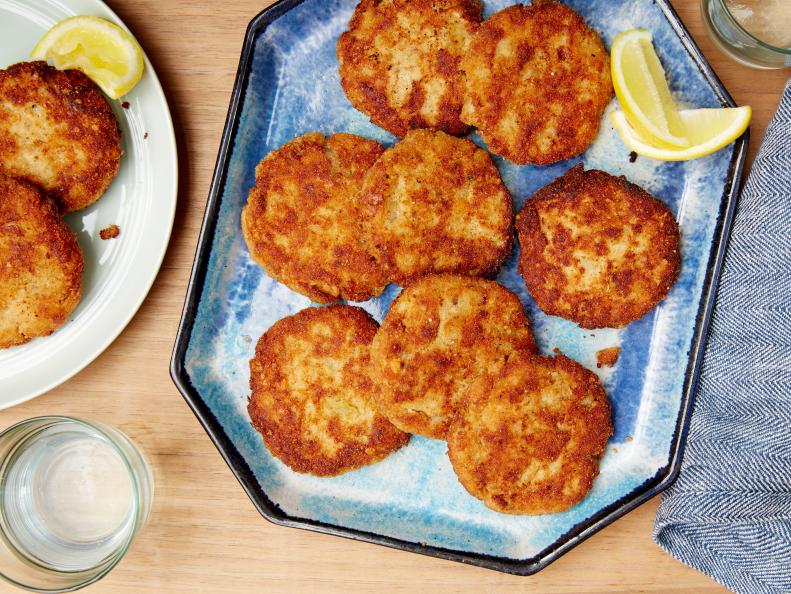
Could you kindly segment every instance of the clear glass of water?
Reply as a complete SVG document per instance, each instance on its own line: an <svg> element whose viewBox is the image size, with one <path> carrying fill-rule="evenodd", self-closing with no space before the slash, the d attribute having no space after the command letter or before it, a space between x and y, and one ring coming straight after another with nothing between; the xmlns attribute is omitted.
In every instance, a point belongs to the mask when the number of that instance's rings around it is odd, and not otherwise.
<svg viewBox="0 0 791 594"><path fill-rule="evenodd" d="M773 69L791 66L791 0L702 0L701 9L704 24L710 37L721 50L732 58L746 65L758 68Z"/></svg>
<svg viewBox="0 0 791 594"><path fill-rule="evenodd" d="M142 453L123 433L109 426L69 417L38 417L21 422L0 433L0 576L16 586L39 592L61 592L72 591L97 581L112 569L124 556L134 538L146 523L152 503L153 485L150 470Z"/></svg>

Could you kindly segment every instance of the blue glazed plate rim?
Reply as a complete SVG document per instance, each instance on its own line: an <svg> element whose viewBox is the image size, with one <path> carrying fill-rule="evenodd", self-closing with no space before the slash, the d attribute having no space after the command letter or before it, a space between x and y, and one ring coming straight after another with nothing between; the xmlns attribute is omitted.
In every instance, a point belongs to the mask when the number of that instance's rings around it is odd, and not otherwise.
<svg viewBox="0 0 791 594"><path fill-rule="evenodd" d="M517 575L533 575L595 533L667 488L678 475L691 414L721 267L730 234L749 138L749 129L736 141L728 170L702 291L683 387L681 404L671 445L670 463L632 491L560 537L550 546L528 559L514 559L441 548L293 516L285 513L266 496L246 462L191 382L186 366L186 352L191 338L195 316L202 295L220 207L221 194L227 177L233 143L238 131L242 100L248 84L255 42L270 24L305 0L280 0L256 16L248 25L201 228L182 315L170 364L170 374L174 383L257 509L268 520L279 525L304 529L382 545ZM668 0L655 0L690 56L713 89L723 107L736 107L735 103L697 46Z"/></svg>

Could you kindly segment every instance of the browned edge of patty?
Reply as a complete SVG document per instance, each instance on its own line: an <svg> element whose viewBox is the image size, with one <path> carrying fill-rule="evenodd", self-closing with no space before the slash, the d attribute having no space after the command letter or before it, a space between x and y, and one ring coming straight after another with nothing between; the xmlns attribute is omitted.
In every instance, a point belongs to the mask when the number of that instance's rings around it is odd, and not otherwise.
<svg viewBox="0 0 791 594"><path fill-rule="evenodd" d="M468 139L455 137L440 131L411 130L403 140L388 148L366 174L358 199L373 213L368 240L380 264L386 269L391 280L404 288L424 275L450 273L494 278L513 249L513 201L490 154ZM486 227L483 233L475 227Z"/></svg>
<svg viewBox="0 0 791 594"><path fill-rule="evenodd" d="M486 506L501 513L535 515L561 512L577 504L588 494L599 471L599 461L612 434L611 406L597 375L555 350L555 358L526 354L512 357L497 373L481 376L467 390L465 402L459 410L448 434L448 456L461 483L470 494L483 501ZM572 383L572 392L555 397L564 399L560 407L549 407L545 390L550 389L560 373ZM517 411L524 403L532 408L533 415L520 418ZM491 410L496 417L484 420L476 417L485 410ZM562 468L556 473L551 465L559 462ZM489 426L494 419L496 428Z"/></svg>
<svg viewBox="0 0 791 594"><path fill-rule="evenodd" d="M386 149L377 142L353 134L339 133L326 137L318 132L310 132L294 138L266 155L256 167L256 181L242 210L241 225L244 239L253 260L265 269L273 278L318 303L327 303L340 300L364 301L381 293L388 281L386 274L362 239L369 224L365 209L355 200L364 175ZM335 219L317 213L332 208Z"/></svg>
<svg viewBox="0 0 791 594"><path fill-rule="evenodd" d="M402 291L391 305L371 345L371 375L377 385L376 402L380 411L402 430L444 440L466 386L479 375L501 365L515 352L536 352L536 347L530 324L522 303L516 295L496 282L475 277L451 274L440 274L423 277ZM470 295L483 300L481 305L469 301Z"/></svg>
<svg viewBox="0 0 791 594"><path fill-rule="evenodd" d="M37 337L50 335L63 324L79 303L82 293L83 254L73 231L61 221L56 204L36 187L22 180L17 180L0 174L0 310L12 306L20 291L34 290L34 287L14 286L21 276L43 274L44 270L37 251L41 246L46 248L46 264L57 266L59 278L46 279L44 290L52 290L54 284L62 283L61 290L49 298L39 302L33 294L23 298L22 307L34 309L32 319L15 319L16 329L0 329L0 349L23 344ZM24 315L24 311L14 315ZM34 237L28 235L31 230Z"/></svg>
<svg viewBox="0 0 791 594"><path fill-rule="evenodd" d="M247 408L253 426L261 435L270 452L293 470L318 476L334 476L379 461L409 442L410 435L402 432L376 411L372 393L375 388L367 372L370 357L367 353L360 361L348 360L343 363L344 370L351 365L349 371L353 384L344 387L364 394L375 416L372 429L365 444L349 439L334 456L326 455L315 440L308 437L304 410L290 398L293 378L286 377L280 368L281 358L291 337L307 338L314 323L323 323L353 328L352 344L342 344L337 336L327 337L327 344L313 344L313 355L335 354L338 349L370 344L378 328L376 321L364 310L356 306L332 305L326 307L308 308L278 321L261 336L256 346L255 355L250 361L250 395ZM276 418L269 409L258 402L264 393L274 392L280 416ZM336 441L343 442L349 429L334 419L327 426ZM316 386L314 402L333 396L332 392L322 391L321 387ZM304 371L308 374L315 370L310 368Z"/></svg>
<svg viewBox="0 0 791 594"><path fill-rule="evenodd" d="M7 163L0 162L0 170L13 177L21 178L42 188L54 198L62 212L70 212L82 209L96 202L105 192L119 169L122 152L120 128L111 107L96 84L82 72L76 69L58 70L41 61L18 63L0 71L0 103L4 100L20 108L33 104L38 105L50 119L62 124L67 131L66 136L59 138L85 150L86 156L85 167L55 165L57 172L57 182L45 183L42 177L34 174L26 167L9 167L8 155L17 149L17 140L5 129L3 110L0 108L0 154ZM37 147L49 153L50 148L56 152L47 155L47 160L55 164L64 157L62 147Z"/></svg>
<svg viewBox="0 0 791 594"><path fill-rule="evenodd" d="M599 170L586 170L579 164L535 193L527 202L516 218L516 228L520 244L519 271L531 295L545 313L572 320L587 329L610 327L622 327L646 314L664 299L680 273L681 264L679 228L672 213L664 203L640 187L627 181L623 176L616 177ZM651 252L652 259L669 264L660 282L647 294L640 293L641 299L627 299L636 275L641 275L641 270L627 270L614 273L609 278L621 294L587 294L573 299L569 297L575 287L544 287L548 280L554 282L561 273L559 269L565 262L548 262L544 254L548 244L537 209L543 201L560 204L572 210L579 207L579 196L583 192L599 199L606 200L614 191L621 192L630 202L631 213L639 219L639 224L652 223L659 226ZM597 238L606 241L617 240L618 226L623 223L616 220L612 238L604 236ZM567 298L573 304L570 308L560 305L560 301ZM569 239L569 250L573 250L573 242ZM593 222L597 213L589 213Z"/></svg>
<svg viewBox="0 0 791 594"><path fill-rule="evenodd" d="M408 101L404 105L394 106L388 93L388 74L398 64L382 63L381 52L376 45L377 37L365 34L369 18L379 22L374 34L386 34L400 13L414 12L435 15L438 20L445 11L458 10L463 19L469 20L471 29L480 22L483 8L481 0L394 0L390 3L379 0L359 0L347 29L339 38L336 49L339 65L341 86L353 106L369 116L372 122L402 139L410 129L428 128L441 130L450 134L464 134L471 128L459 119L463 94L463 73L459 69L460 58L443 49L439 50L431 63L422 62L421 66L434 72L446 85L445 92L440 100L436 121L430 121L419 112L427 100L424 76L413 82ZM371 76L364 73L367 68L374 68L375 75Z"/></svg>
<svg viewBox="0 0 791 594"><path fill-rule="evenodd" d="M547 165L573 157L585 151L597 136L602 114L613 95L608 52L600 35L588 25L580 15L565 3L548 0L534 0L531 5L514 4L492 15L481 24L462 63L462 69L474 72L488 67L492 69L484 86L476 75L466 77L466 101L461 113L462 120L476 128L490 150L518 164ZM538 28L541 33L529 42L521 41L510 61L499 61L495 67L495 53L509 32L526 29L529 23ZM499 124L515 115L517 128L507 137L498 130ZM549 124L555 130L550 147L540 146ZM554 54L556 39L564 35L573 37ZM591 92L591 97L581 101L581 91ZM522 70L532 62L530 78Z"/></svg>

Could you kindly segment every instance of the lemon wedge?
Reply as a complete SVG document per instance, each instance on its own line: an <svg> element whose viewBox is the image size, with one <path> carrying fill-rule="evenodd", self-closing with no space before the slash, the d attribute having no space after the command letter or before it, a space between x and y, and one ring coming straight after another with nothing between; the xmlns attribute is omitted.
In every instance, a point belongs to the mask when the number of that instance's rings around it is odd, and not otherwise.
<svg viewBox="0 0 791 594"><path fill-rule="evenodd" d="M611 50L611 67L614 90L629 123L641 136L655 146L666 148L684 148L690 146L690 141L686 136L684 128L670 93L663 68L653 48L651 32L641 29L632 29L619 34L613 42Z"/></svg>
<svg viewBox="0 0 791 594"><path fill-rule="evenodd" d="M31 54L31 58L39 60L48 60L58 69L79 69L95 82L109 97L116 99L129 92L141 79L144 67L144 59L142 49L132 35L120 27L105 19L93 16L75 16L60 21L49 30L36 45Z"/></svg>
<svg viewBox="0 0 791 594"><path fill-rule="evenodd" d="M720 108L684 110L677 112L692 146L681 149L672 149L656 147L642 137L640 133L631 126L624 112L611 112L611 119L614 126L627 146L640 155L663 161L676 161L693 159L713 153L741 136L749 124L752 112L749 106L734 108Z"/></svg>

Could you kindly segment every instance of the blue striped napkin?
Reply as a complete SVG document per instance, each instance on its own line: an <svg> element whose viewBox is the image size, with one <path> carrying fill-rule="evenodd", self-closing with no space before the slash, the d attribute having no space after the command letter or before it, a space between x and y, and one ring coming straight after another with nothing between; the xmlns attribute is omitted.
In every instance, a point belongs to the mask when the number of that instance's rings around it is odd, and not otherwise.
<svg viewBox="0 0 791 594"><path fill-rule="evenodd" d="M769 126L740 199L725 259L680 476L664 495L656 516L653 538L666 552L738 593L791 593L791 79L786 86L780 106Z"/></svg>

